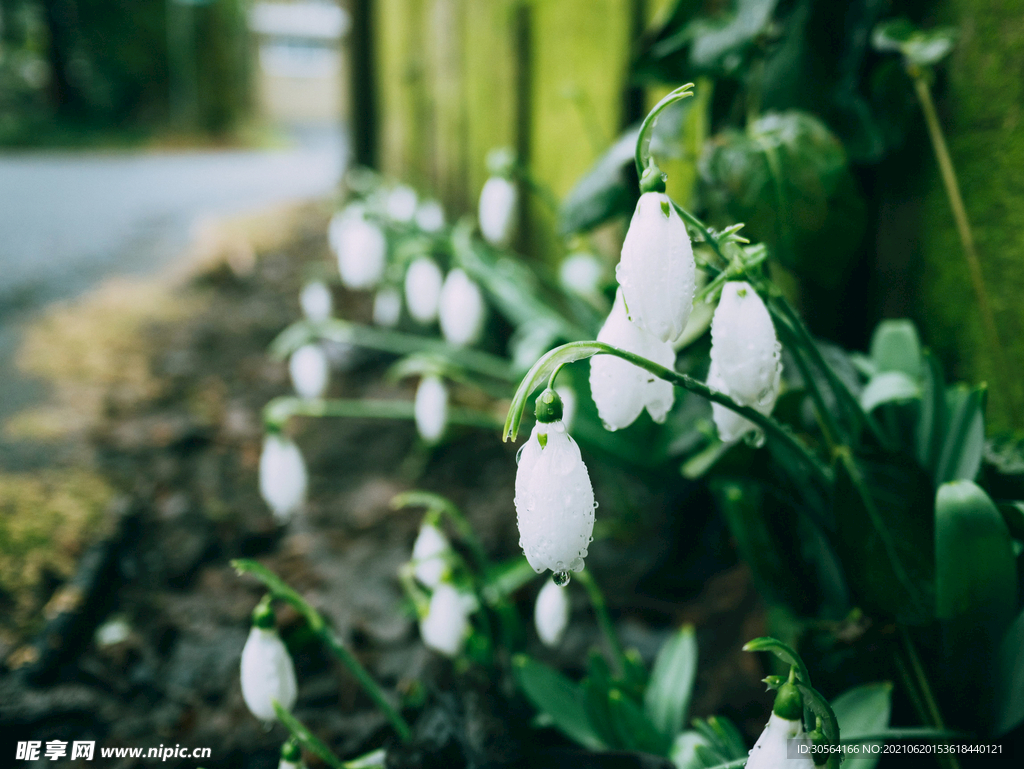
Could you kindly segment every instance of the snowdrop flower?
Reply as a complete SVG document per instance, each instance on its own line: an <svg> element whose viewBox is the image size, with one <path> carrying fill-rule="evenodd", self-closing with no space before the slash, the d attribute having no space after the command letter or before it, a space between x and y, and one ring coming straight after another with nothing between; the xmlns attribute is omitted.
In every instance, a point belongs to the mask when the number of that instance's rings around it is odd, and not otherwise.
<svg viewBox="0 0 1024 769"><path fill-rule="evenodd" d="M730 396L737 404L751 407L766 415L771 413L779 392L781 377L781 348L768 311L760 297L748 283L740 281L726 283L712 321L711 332L712 336L711 361L707 384L712 389ZM724 407L713 403L713 413L722 441L730 442L757 428L753 423Z"/></svg>
<svg viewBox="0 0 1024 769"><path fill-rule="evenodd" d="M381 327L391 328L397 325L401 316L402 299L399 291L394 288L386 287L378 290L374 298L373 311L373 322Z"/></svg>
<svg viewBox="0 0 1024 769"><path fill-rule="evenodd" d="M439 231L444 227L445 221L444 211L440 203L435 200L428 200L420 204L417 210L415 219L417 225L423 232L430 233L435 233Z"/></svg>
<svg viewBox="0 0 1024 769"><path fill-rule="evenodd" d="M590 359L590 379L591 393L605 428L612 431L624 428L633 423L645 408L655 422L663 423L674 402L674 393L672 384L623 359L608 355L596 355ZM675 352L671 344L663 342L628 319L622 290L620 286L609 316L598 335L597 340L644 357L670 369L674 368Z"/></svg>
<svg viewBox="0 0 1024 769"><path fill-rule="evenodd" d="M431 597L427 614L420 619L420 629L422 640L427 647L449 657L455 657L461 652L470 630L469 616L475 608L475 600L470 596L464 595L449 583L441 583L436 588Z"/></svg>
<svg viewBox="0 0 1024 769"><path fill-rule="evenodd" d="M261 721L268 722L277 719L272 703L275 699L285 710L290 710L296 701L297 685L293 663L287 650L274 628L274 613L265 600L258 605L253 614L253 624L241 655L240 676L243 698L250 712Z"/></svg>
<svg viewBox="0 0 1024 769"><path fill-rule="evenodd" d="M477 342L483 329L486 308L482 294L477 284L470 279L462 269L453 269L444 281L439 300L439 317L441 329L447 341L456 346L467 346Z"/></svg>
<svg viewBox="0 0 1024 769"><path fill-rule="evenodd" d="M425 586L432 589L437 587L445 576L448 570L446 555L450 549L450 543L443 533L434 524L424 523L421 527L413 547L412 556L414 575L419 582Z"/></svg>
<svg viewBox="0 0 1024 769"><path fill-rule="evenodd" d="M664 342L673 342L682 334L691 312L695 289L695 263L691 243L683 222L672 206L669 197L661 192L646 192L640 197L623 244L620 262L615 272L622 289L630 319L636 324Z"/></svg>
<svg viewBox="0 0 1024 769"><path fill-rule="evenodd" d="M301 756L301 750L298 744L294 738L289 738L283 745L281 751L278 769L299 769L302 767Z"/></svg>
<svg viewBox="0 0 1024 769"><path fill-rule="evenodd" d="M319 398L323 396L329 381L329 365L325 354L320 345L311 343L302 346L292 353L289 362L289 371L293 387L301 398Z"/></svg>
<svg viewBox="0 0 1024 769"><path fill-rule="evenodd" d="M387 214L392 221L404 223L411 222L416 214L418 200L416 192L410 187L406 185L398 185L387 196Z"/></svg>
<svg viewBox="0 0 1024 769"><path fill-rule="evenodd" d="M422 324L432 323L437 317L442 286L444 277L436 262L427 257L418 257L410 265L407 271L405 281L405 298L409 313L413 319Z"/></svg>
<svg viewBox="0 0 1024 769"><path fill-rule="evenodd" d="M592 536L596 505L591 481L577 445L567 432L562 419L562 405L558 394L548 388L537 399L537 422L529 439L520 450L515 486L515 502L521 546L530 565L538 573L550 568L559 584L566 584L568 572L582 570Z"/></svg>
<svg viewBox="0 0 1024 769"><path fill-rule="evenodd" d="M333 298L330 290L326 284L321 281L311 281L304 286L300 294L300 305L305 318L312 322L320 322L328 320L332 316L333 308Z"/></svg>
<svg viewBox="0 0 1024 769"><path fill-rule="evenodd" d="M586 298L591 298L599 295L602 275L604 270L600 260L589 252L582 251L571 254L564 259L559 268L559 280L564 289Z"/></svg>
<svg viewBox="0 0 1024 769"><path fill-rule="evenodd" d="M536 600L534 614L535 626L540 640L547 646L551 648L557 647L560 643L568 624L570 613L570 606L565 587L561 587L553 582L548 581L539 593Z"/></svg>
<svg viewBox="0 0 1024 769"><path fill-rule="evenodd" d="M305 463L298 447L287 437L277 432L270 432L265 436L259 464L259 487L261 495L279 522L285 522L296 512L300 510L305 501L308 480Z"/></svg>
<svg viewBox="0 0 1024 769"><path fill-rule="evenodd" d="M338 260L339 272L343 283L346 287L356 290L372 288L381 280L384 271L387 249L387 244L384 234L378 226L362 217L343 213L335 216L330 225L330 241Z"/></svg>
<svg viewBox="0 0 1024 769"><path fill-rule="evenodd" d="M508 246L514 233L516 216L518 211L518 190L514 182L504 177L493 176L486 181L480 194L478 214L480 229L487 242L502 249Z"/></svg>
<svg viewBox="0 0 1024 769"><path fill-rule="evenodd" d="M809 752L804 756L792 759L788 757L788 739L800 739L810 745L810 741L804 730L802 699L797 688L792 682L787 682L779 688L770 718L768 723L749 754L746 769L814 769L814 762Z"/></svg>
<svg viewBox="0 0 1024 769"><path fill-rule="evenodd" d="M429 375L422 378L416 391L414 406L414 415L417 429L422 439L430 444L435 444L440 440L446 430L448 415L448 391L442 379L435 375Z"/></svg>

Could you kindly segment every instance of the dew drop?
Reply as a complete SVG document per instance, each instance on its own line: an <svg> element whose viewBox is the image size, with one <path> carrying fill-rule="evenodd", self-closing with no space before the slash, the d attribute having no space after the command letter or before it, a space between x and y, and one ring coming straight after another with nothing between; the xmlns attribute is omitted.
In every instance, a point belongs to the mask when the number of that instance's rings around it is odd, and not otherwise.
<svg viewBox="0 0 1024 769"><path fill-rule="evenodd" d="M570 581L570 573L567 571L559 571L557 572L553 572L552 576L552 580L557 587L564 587L568 585Z"/></svg>

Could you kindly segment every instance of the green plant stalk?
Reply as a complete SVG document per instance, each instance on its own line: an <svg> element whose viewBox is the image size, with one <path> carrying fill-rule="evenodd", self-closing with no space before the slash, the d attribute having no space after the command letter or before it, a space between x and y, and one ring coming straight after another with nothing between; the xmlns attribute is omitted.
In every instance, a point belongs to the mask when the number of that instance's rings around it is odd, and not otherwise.
<svg viewBox="0 0 1024 769"><path fill-rule="evenodd" d="M662 111L673 103L692 96L693 83L688 83L678 87L665 96L653 107L644 120L639 131L637 140L634 160L638 178L641 178L650 156L649 150L650 140L647 135L653 128L654 124Z"/></svg>
<svg viewBox="0 0 1024 769"><path fill-rule="evenodd" d="M312 632L319 637L328 649L333 654L346 666L389 721L401 740L407 742L411 735L410 727L403 717L390 703L379 686L354 656L327 625L322 616L292 588L275 574L258 562L246 559L234 559L231 564L238 574L249 574L263 583L274 597L292 606L305 618Z"/></svg>
<svg viewBox="0 0 1024 769"><path fill-rule="evenodd" d="M897 629L906 655L910 663L910 670L919 692L922 718L931 722L934 727L941 730L946 728L944 721L912 639L904 625L897 624ZM940 764L950 769L959 769L959 762L954 755L948 754L937 757Z"/></svg>
<svg viewBox="0 0 1024 769"><path fill-rule="evenodd" d="M957 177L924 72L918 67L912 65L907 68L928 129L930 139L956 225L982 319L1003 388L1006 393L1014 422L1019 425L1021 414L1019 400L1014 382L1010 376L1005 354L996 325L971 227L962 198Z"/></svg>
<svg viewBox="0 0 1024 769"><path fill-rule="evenodd" d="M740 265L732 265L721 271L702 289L694 295L693 304L705 301L721 288L728 281L741 275L766 261L768 254L767 249L762 249L760 253Z"/></svg>
<svg viewBox="0 0 1024 769"><path fill-rule="evenodd" d="M819 425L830 453L834 451L842 434L841 429L824 402L824 398L818 387L810 368L799 345L791 343L790 350L814 403ZM780 327L790 338L790 342L795 341L795 335L788 325L780 323Z"/></svg>
<svg viewBox="0 0 1024 769"><path fill-rule="evenodd" d="M291 417L298 416L322 418L327 417L411 420L415 418L413 402L398 400L355 399L305 399L293 396L281 396L270 401L265 407L263 413L264 424L280 429ZM501 423L495 416L471 409L453 407L448 410L447 423L464 426L492 429L500 427Z"/></svg>
<svg viewBox="0 0 1024 769"><path fill-rule="evenodd" d="M346 764L337 757L330 748L315 736L312 732L277 701L273 699L272 703L276 716L302 746L317 756L333 769L346 769Z"/></svg>
<svg viewBox="0 0 1024 769"><path fill-rule="evenodd" d="M625 676L628 669L628 662L624 651L620 643L609 615L603 594L596 582L586 570L576 573L577 578L586 590L600 628L610 648L615 663L621 675Z"/></svg>

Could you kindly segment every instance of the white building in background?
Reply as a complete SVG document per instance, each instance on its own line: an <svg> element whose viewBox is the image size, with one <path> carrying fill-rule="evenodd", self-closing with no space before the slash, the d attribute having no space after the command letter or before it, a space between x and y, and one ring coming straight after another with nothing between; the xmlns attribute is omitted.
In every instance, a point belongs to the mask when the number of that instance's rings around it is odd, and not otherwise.
<svg viewBox="0 0 1024 769"><path fill-rule="evenodd" d="M347 78L343 77L343 42L350 26L350 18L346 10L330 0L278 0L274 2L257 2L251 6L249 25L258 42L258 91L261 112L272 121L292 124L303 123L337 123L345 118Z"/></svg>

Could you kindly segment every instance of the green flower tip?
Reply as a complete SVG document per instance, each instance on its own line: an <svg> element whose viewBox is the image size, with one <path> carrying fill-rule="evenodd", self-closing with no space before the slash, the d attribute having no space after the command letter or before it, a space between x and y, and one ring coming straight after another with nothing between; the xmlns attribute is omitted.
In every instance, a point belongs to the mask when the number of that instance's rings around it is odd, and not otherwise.
<svg viewBox="0 0 1024 769"><path fill-rule="evenodd" d="M773 710L776 715L790 721L800 721L803 716L803 698L795 682L795 669L791 668L789 680L778 688Z"/></svg>
<svg viewBox="0 0 1024 769"><path fill-rule="evenodd" d="M547 388L537 397L535 405L535 414L539 423L550 423L562 419L563 413L563 405L560 397L552 388Z"/></svg>
<svg viewBox="0 0 1024 769"><path fill-rule="evenodd" d="M648 165L644 170L639 183L641 193L653 192L664 193L666 189L666 176L657 165L652 158L648 161Z"/></svg>
<svg viewBox="0 0 1024 769"><path fill-rule="evenodd" d="M294 737L290 737L282 746L280 756L282 760L295 764L298 764L301 759L301 749Z"/></svg>
<svg viewBox="0 0 1024 769"><path fill-rule="evenodd" d="M253 626L265 629L272 629L275 625L275 615L271 603L271 598L269 594L260 601L254 609L252 615L252 622Z"/></svg>

